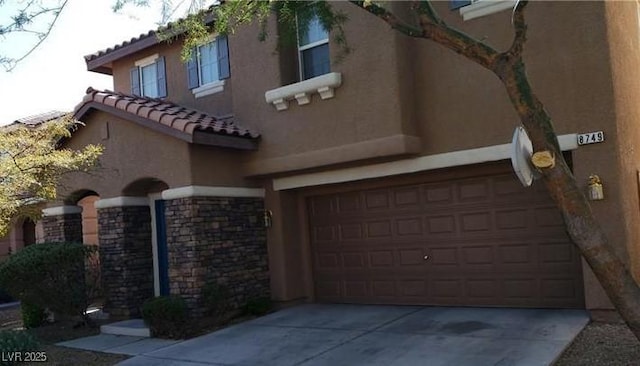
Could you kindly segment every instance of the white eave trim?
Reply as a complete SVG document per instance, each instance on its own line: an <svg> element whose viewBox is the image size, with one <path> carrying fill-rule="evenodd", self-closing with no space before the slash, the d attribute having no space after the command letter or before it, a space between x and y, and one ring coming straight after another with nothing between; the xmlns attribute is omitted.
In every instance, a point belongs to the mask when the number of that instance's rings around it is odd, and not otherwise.
<svg viewBox="0 0 640 366"><path fill-rule="evenodd" d="M277 191L282 190L354 181L384 177L450 167L476 164L510 159L512 147L510 143L450 152L390 162L316 173L312 173L273 179L273 189ZM558 136L560 146L563 151L578 149L577 138L577 133Z"/></svg>
<svg viewBox="0 0 640 366"><path fill-rule="evenodd" d="M318 93L322 99L329 99L334 97L334 90L340 86L342 81L341 73L333 72L306 80L274 89L265 92L265 99L268 104L273 104L278 111L287 110L289 100L296 99L299 105L304 105L310 103L312 93Z"/></svg>
<svg viewBox="0 0 640 366"><path fill-rule="evenodd" d="M166 190L162 192L162 199L167 200L194 197L254 197L263 198L265 195L265 190L261 188L231 187L194 186L185 186Z"/></svg>
<svg viewBox="0 0 640 366"><path fill-rule="evenodd" d="M96 209L100 209L116 207L135 206L149 206L149 198L147 197L123 196L118 197L104 199L101 199L95 202Z"/></svg>
<svg viewBox="0 0 640 366"><path fill-rule="evenodd" d="M504 10L511 9L516 5L517 1L515 0L479 0L469 5L463 7L459 10L461 15L465 21L496 13Z"/></svg>
<svg viewBox="0 0 640 366"><path fill-rule="evenodd" d="M42 212L44 217L51 216L56 216L68 214L78 214L82 212L82 207L78 206L74 206L68 205L70 206L61 206L43 209Z"/></svg>

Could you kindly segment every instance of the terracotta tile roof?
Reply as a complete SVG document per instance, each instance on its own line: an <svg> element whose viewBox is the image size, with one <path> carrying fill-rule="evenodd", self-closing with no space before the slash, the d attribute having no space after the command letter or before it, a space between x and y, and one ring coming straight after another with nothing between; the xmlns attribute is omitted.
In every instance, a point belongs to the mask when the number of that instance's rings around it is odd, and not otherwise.
<svg viewBox="0 0 640 366"><path fill-rule="evenodd" d="M89 88L81 103L77 105L74 111L74 117L80 119L88 108L102 106L104 108L96 108L109 112L109 110L125 112L127 114L161 126L167 127L192 136L197 132L211 134L240 137L250 139L258 139L260 135L240 126L234 121L232 116L216 117L200 111L175 104L165 100L134 96L106 90L102 91Z"/></svg>
<svg viewBox="0 0 640 366"><path fill-rule="evenodd" d="M16 120L11 124L19 124L24 125L30 127L34 127L46 122L54 120L59 118L67 114L69 112L63 112L53 110L55 111L51 111L43 113L22 118Z"/></svg>
<svg viewBox="0 0 640 366"><path fill-rule="evenodd" d="M132 38L129 40L97 52L84 56L85 61L88 70L111 75L112 74L111 63L115 60L137 52L160 43L161 40L157 32L167 32L167 34L179 35L184 31L179 27L175 27L178 21L168 23L167 25ZM216 5L213 5L201 11L205 13L205 21L208 23L213 22L213 10ZM224 1L220 1L222 4Z"/></svg>
<svg viewBox="0 0 640 366"><path fill-rule="evenodd" d="M150 30L149 32L141 34L137 37L134 37L129 40L105 49L104 50L100 50L92 54L86 55L84 57L86 63L100 57L104 56L117 50L130 45L151 37L156 37L156 30Z"/></svg>

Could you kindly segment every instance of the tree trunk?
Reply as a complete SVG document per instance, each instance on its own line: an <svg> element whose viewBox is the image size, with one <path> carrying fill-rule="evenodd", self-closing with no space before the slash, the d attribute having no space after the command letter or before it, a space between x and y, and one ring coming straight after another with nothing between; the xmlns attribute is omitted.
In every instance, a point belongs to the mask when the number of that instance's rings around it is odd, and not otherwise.
<svg viewBox="0 0 640 366"><path fill-rule="evenodd" d="M534 151L550 151L556 156L556 163L554 167L542 170L543 180L552 198L556 203L563 216L569 235L588 263L614 305L633 333L640 341L640 288L625 265L615 253L614 249L607 239L602 229L594 217L589 203L565 161L560 150L550 117L544 109L542 104L532 91L527 78L524 64L520 59L496 71L496 75L501 79L505 86L512 103L520 118L521 122L532 141Z"/></svg>

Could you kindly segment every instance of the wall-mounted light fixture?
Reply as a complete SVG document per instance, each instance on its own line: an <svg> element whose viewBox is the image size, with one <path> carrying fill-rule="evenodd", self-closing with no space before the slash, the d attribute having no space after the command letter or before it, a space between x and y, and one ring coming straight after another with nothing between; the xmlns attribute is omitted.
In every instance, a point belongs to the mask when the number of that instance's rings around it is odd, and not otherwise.
<svg viewBox="0 0 640 366"><path fill-rule="evenodd" d="M589 176L587 188L588 199L592 201L600 200L604 200L604 195L602 181L598 175L593 174Z"/></svg>
<svg viewBox="0 0 640 366"><path fill-rule="evenodd" d="M266 210L266 208L263 212L263 219L264 227L269 228L272 226L272 216L273 214L271 210Z"/></svg>

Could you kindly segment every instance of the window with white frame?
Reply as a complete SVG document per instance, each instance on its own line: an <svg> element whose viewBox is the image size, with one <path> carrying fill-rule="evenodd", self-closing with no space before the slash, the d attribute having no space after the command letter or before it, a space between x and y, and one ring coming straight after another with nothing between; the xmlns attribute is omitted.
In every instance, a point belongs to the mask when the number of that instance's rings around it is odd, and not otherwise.
<svg viewBox="0 0 640 366"><path fill-rule="evenodd" d="M305 26L298 24L298 47L299 69L301 80L305 80L319 76L330 72L329 43L328 32L321 23L318 17L314 16Z"/></svg>
<svg viewBox="0 0 640 366"><path fill-rule="evenodd" d="M230 76L230 71L228 47L228 41L226 36L219 36L213 41L197 47L192 50L192 58L187 62L188 85L192 90L196 97L212 94L223 90L224 80Z"/></svg>
<svg viewBox="0 0 640 366"><path fill-rule="evenodd" d="M135 66L130 70L131 92L135 95L156 98L162 98L167 96L166 79L165 62L164 57L161 57L156 54L137 61L135 62Z"/></svg>

